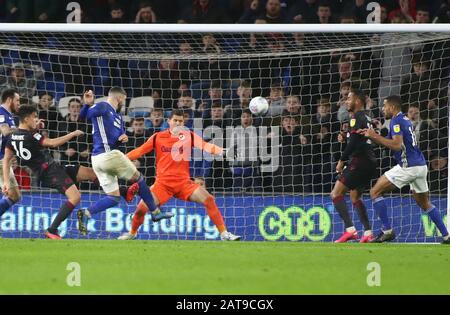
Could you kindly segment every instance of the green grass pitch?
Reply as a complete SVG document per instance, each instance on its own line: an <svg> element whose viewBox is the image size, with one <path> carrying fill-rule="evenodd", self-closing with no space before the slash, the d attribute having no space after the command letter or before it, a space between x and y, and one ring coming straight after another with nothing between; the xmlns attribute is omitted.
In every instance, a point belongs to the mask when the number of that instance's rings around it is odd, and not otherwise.
<svg viewBox="0 0 450 315"><path fill-rule="evenodd" d="M74 240L55 241L40 239L0 239L0 294L319 294L450 294L450 274L449 270L450 248L442 245L378 244L363 245L355 244L264 242L156 241ZM80 263L81 286L69 287L65 281L71 271L66 270L69 261ZM380 264L380 286L367 286L368 273L367 266L371 261Z"/></svg>

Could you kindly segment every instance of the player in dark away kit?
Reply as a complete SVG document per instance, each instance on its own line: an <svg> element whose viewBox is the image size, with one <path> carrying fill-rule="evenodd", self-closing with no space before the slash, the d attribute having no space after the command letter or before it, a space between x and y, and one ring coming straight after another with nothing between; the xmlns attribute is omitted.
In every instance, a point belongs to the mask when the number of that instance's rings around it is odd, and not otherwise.
<svg viewBox="0 0 450 315"><path fill-rule="evenodd" d="M371 124L371 119L364 113L365 105L365 96L360 90L352 89L348 96L347 107L352 114L350 120L350 128L346 147L336 167L339 177L331 193L331 197L335 208L344 222L345 228L344 234L334 242L341 243L358 239L358 233L349 214L347 205L344 199L346 192L350 190L350 198L354 207L356 209L364 228L364 233L359 243L367 243L374 239L366 208L361 199L364 190L370 187L371 179L376 176L377 165L374 152L373 152L371 140L356 132L360 129L367 129ZM350 161L344 170L344 165L349 159Z"/></svg>
<svg viewBox="0 0 450 315"><path fill-rule="evenodd" d="M81 181L87 180L92 181L96 181L96 176L91 168L78 165L69 165L65 167L54 161L49 152L46 148L54 148L62 145L74 138L83 134L79 129L64 136L53 139L47 138L43 136L36 130L38 122L38 117L36 108L32 106L23 105L18 109L18 114L20 122L19 126L11 134L6 147L3 162L3 168L4 184L2 188L3 193L7 193L10 188L9 182L11 159L16 155L21 166L28 166L37 175L42 186L55 189L67 196L67 201L63 204L54 220L44 234L47 238L56 239L60 239L58 228L63 221L70 215L75 206L79 203L81 196L79 191L75 183Z"/></svg>

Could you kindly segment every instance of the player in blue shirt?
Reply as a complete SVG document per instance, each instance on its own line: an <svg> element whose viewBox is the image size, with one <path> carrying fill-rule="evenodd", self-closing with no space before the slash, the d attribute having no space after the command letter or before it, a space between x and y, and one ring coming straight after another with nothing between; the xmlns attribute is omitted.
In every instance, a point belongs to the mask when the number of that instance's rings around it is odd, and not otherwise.
<svg viewBox="0 0 450 315"><path fill-rule="evenodd" d="M168 212L162 212L156 207L152 196L144 178L136 168L134 164L118 149L122 144L127 142L128 138L125 132L124 123L120 111L125 104L126 96L126 92L120 87L112 87L109 92L106 102L101 102L94 104L94 96L91 90L87 91L84 95L84 100L85 104L80 113L80 118L87 118L93 124L93 138L92 165L103 191L108 195L86 209L80 209L77 213L80 233L87 235L87 221L95 214L117 205L120 200L120 192L118 182L118 178L138 183L139 189L138 193L151 211L153 221L157 221L174 216Z"/></svg>
<svg viewBox="0 0 450 315"><path fill-rule="evenodd" d="M427 174L428 170L426 161L418 146L411 121L401 111L401 100L400 96L394 95L386 98L384 102L383 111L386 119L391 119L388 138L384 138L372 129L364 129L359 131L375 142L392 150L397 163L397 165L380 177L375 185L370 191L370 195L373 202L373 206L383 224L382 231L373 241L378 243L390 241L395 238L395 233L390 223L387 213L387 207L382 195L397 188L401 188L409 184L413 193L414 198L419 206L430 218L436 225L443 237L443 244L450 244L449 234L438 209L430 202L427 180Z"/></svg>
<svg viewBox="0 0 450 315"><path fill-rule="evenodd" d="M5 153L5 149L8 138L15 127L15 123L12 114L17 112L20 105L20 97L17 90L13 89L6 89L2 94L1 100L2 104L0 107L0 144L1 142L0 151L0 169L2 168L3 160ZM10 170L10 188L8 192L0 201L0 217L17 202L20 200L21 196L17 181L16 181L12 167ZM4 185L3 175L0 171L0 188Z"/></svg>

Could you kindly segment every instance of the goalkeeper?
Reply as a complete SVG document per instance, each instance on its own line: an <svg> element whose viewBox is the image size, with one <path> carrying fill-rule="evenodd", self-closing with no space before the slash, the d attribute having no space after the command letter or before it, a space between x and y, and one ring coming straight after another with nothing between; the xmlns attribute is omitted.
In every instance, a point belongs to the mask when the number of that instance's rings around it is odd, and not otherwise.
<svg viewBox="0 0 450 315"><path fill-rule="evenodd" d="M240 236L236 236L227 230L222 215L216 204L214 197L207 192L205 188L194 182L190 179L189 168L189 163L192 147L197 147L211 154L224 155L225 149L206 142L200 137L194 133L184 128L184 122L183 111L179 110L173 110L169 119L169 129L164 131L155 133L141 146L129 152L126 156L131 160L135 160L145 154L155 150L156 152L156 179L154 184L151 188L152 195L157 206L165 204L171 197L175 197L179 199L203 204L211 220L216 226L220 233L221 239L225 241L235 241L240 240ZM138 205L133 217L131 231L120 236L119 240L128 240L135 239L137 234L138 229L143 222L148 209L144 202L141 201ZM137 186L131 185L130 191L137 192Z"/></svg>

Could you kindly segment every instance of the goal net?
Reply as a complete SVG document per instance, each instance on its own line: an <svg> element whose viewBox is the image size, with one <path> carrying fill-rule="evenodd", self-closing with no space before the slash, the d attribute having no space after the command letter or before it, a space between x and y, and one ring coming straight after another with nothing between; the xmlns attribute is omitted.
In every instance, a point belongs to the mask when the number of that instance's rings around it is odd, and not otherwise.
<svg viewBox="0 0 450 315"><path fill-rule="evenodd" d="M41 132L55 138L79 128L87 133L50 153L62 164L80 164L89 167L92 141L90 124L78 118L83 91L92 88L98 100L103 100L111 86L121 86L127 91L127 106L122 112L127 122L128 143L121 148L126 152L142 144L153 133L168 128L167 117L174 108L183 108L186 126L207 140L228 148L233 153L226 159L214 157L194 149L190 164L191 178L203 178L207 189L214 195L229 230L249 241L333 241L345 229L328 195L336 180L335 165L344 148L349 122L346 99L351 87L360 88L366 95L366 111L384 136L390 128L381 111L383 98L397 93L403 100L404 111L413 122L417 139L428 163L431 198L444 217L447 210L448 116L450 33L439 32L301 32L272 30L247 32L209 32L207 24L202 31L157 32L150 27L144 32L77 31L66 26L63 32L57 32L58 27L44 31L9 31L0 33L0 88L17 87L23 104L37 104L40 118L46 119L46 126ZM0 218L1 237L40 237L66 197L42 187L34 176L19 164L14 166L23 195L22 200ZM171 220L154 223L147 217L139 232L139 239L175 239L208 240L220 239L218 232L201 205L172 199L161 208L176 214ZM397 232L399 242L435 242L439 232L413 201L407 188L387 196L389 215ZM131 217L138 200L137 196L131 205L123 202L90 220L88 239L115 238L130 228ZM152 153L135 162L150 186L155 181L155 158ZM96 185L81 183L82 199L80 206L87 207L104 194ZM260 117L248 113L248 105L251 97L264 96L270 104L268 112ZM379 175L395 165L389 151L376 146ZM74 213L61 227L61 235L68 238L80 238ZM363 198L374 230L380 230L380 224L366 190ZM346 199L358 231L363 229L350 202Z"/></svg>

